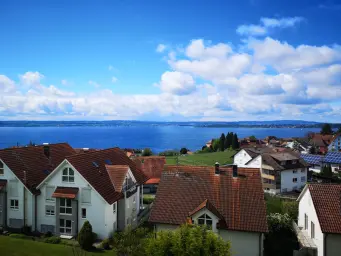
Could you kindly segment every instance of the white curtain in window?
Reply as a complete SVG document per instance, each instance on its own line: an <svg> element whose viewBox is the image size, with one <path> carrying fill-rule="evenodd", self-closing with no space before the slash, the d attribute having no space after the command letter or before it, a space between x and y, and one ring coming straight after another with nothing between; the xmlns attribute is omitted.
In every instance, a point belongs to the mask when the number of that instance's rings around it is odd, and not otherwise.
<svg viewBox="0 0 341 256"><path fill-rule="evenodd" d="M82 191L82 203L91 203L91 189L85 188L83 188Z"/></svg>

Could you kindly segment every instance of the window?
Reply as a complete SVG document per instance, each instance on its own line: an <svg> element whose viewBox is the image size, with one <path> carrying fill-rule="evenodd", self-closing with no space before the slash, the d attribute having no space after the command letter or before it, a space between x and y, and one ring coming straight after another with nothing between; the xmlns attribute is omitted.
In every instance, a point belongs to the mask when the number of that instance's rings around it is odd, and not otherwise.
<svg viewBox="0 0 341 256"><path fill-rule="evenodd" d="M0 160L0 175L4 175L4 165Z"/></svg>
<svg viewBox="0 0 341 256"><path fill-rule="evenodd" d="M292 182L293 180L293 183L295 183L297 182L297 178L293 178Z"/></svg>
<svg viewBox="0 0 341 256"><path fill-rule="evenodd" d="M45 199L48 201L53 201L55 200L52 196L55 189L54 187L49 187L47 186L45 190Z"/></svg>
<svg viewBox="0 0 341 256"><path fill-rule="evenodd" d="M71 199L69 199L61 198L60 201L60 214L66 214L71 215L72 213Z"/></svg>
<svg viewBox="0 0 341 256"><path fill-rule="evenodd" d="M315 226L313 222L311 222L311 238L315 238Z"/></svg>
<svg viewBox="0 0 341 256"><path fill-rule="evenodd" d="M72 224L71 220L60 219L60 233L63 234L71 234L72 232Z"/></svg>
<svg viewBox="0 0 341 256"><path fill-rule="evenodd" d="M113 206L113 213L116 213L116 203L114 203Z"/></svg>
<svg viewBox="0 0 341 256"><path fill-rule="evenodd" d="M52 205L47 205L46 204L45 209L46 216L54 216L55 214L55 207Z"/></svg>
<svg viewBox="0 0 341 256"><path fill-rule="evenodd" d="M305 173L305 168L302 168L301 171L303 173Z"/></svg>
<svg viewBox="0 0 341 256"><path fill-rule="evenodd" d="M293 173L297 173L297 170L293 170Z"/></svg>
<svg viewBox="0 0 341 256"><path fill-rule="evenodd" d="M203 225L212 226L212 218L206 214L204 214L199 217L198 218L198 223L199 225Z"/></svg>
<svg viewBox="0 0 341 256"><path fill-rule="evenodd" d="M306 177L304 176L301 177L301 182L305 182L306 181Z"/></svg>
<svg viewBox="0 0 341 256"><path fill-rule="evenodd" d="M11 180L9 183L10 196L14 197L18 197L18 182L15 180Z"/></svg>
<svg viewBox="0 0 341 256"><path fill-rule="evenodd" d="M65 182L70 182L68 183L74 182L74 171L70 168L66 168L63 170L62 177L62 181Z"/></svg>
<svg viewBox="0 0 341 256"><path fill-rule="evenodd" d="M304 229L307 230L308 228L308 217L306 213L304 216Z"/></svg>
<svg viewBox="0 0 341 256"><path fill-rule="evenodd" d="M86 203L90 204L91 202L91 189L85 188L83 188L82 191L82 203Z"/></svg>
<svg viewBox="0 0 341 256"><path fill-rule="evenodd" d="M20 209L19 208L19 205L18 200L14 199L13 199L11 200L10 201L10 208L16 210Z"/></svg>
<svg viewBox="0 0 341 256"><path fill-rule="evenodd" d="M82 218L85 219L86 217L86 208L82 208Z"/></svg>

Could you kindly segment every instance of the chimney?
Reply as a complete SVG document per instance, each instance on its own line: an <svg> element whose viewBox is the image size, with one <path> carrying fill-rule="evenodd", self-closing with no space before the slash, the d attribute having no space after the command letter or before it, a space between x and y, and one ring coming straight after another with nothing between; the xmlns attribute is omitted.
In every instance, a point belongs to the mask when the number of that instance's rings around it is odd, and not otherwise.
<svg viewBox="0 0 341 256"><path fill-rule="evenodd" d="M215 174L218 175L220 174L220 171L219 167L220 165L217 161L215 164Z"/></svg>
<svg viewBox="0 0 341 256"><path fill-rule="evenodd" d="M238 166L236 165L232 165L232 169L233 177L238 177Z"/></svg>
<svg viewBox="0 0 341 256"><path fill-rule="evenodd" d="M82 148L83 152L85 152L89 151L89 148Z"/></svg>
<svg viewBox="0 0 341 256"><path fill-rule="evenodd" d="M50 158L50 150L49 143L43 143L43 147L44 153L47 158Z"/></svg>

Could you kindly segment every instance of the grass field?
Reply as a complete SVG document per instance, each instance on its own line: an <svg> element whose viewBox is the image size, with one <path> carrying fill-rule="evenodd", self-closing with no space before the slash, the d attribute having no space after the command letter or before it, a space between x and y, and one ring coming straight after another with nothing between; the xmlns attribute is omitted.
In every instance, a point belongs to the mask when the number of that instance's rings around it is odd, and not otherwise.
<svg viewBox="0 0 341 256"><path fill-rule="evenodd" d="M80 250L78 247L77 250L78 254L73 255L72 247L70 246L59 244L50 244L29 240L9 237L7 236L0 236L0 255L7 256L47 256L45 255L52 256L75 256L79 255L82 256L87 255L85 256L104 255L114 255L112 251L86 252L86 254L79 254Z"/></svg>
<svg viewBox="0 0 341 256"><path fill-rule="evenodd" d="M217 162L221 163L220 164L220 165L229 164L233 163L233 157L230 157L236 152L233 150L229 150L227 151L221 152L205 153L189 155L180 156L178 157L178 161L180 165L197 165L212 166ZM169 164L173 165L177 164L177 157L166 157L166 163Z"/></svg>

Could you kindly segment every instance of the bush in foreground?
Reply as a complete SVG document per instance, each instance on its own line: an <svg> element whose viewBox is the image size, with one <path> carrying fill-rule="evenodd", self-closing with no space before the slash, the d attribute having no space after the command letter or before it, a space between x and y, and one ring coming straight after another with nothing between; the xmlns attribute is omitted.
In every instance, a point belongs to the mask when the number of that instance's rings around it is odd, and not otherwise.
<svg viewBox="0 0 341 256"><path fill-rule="evenodd" d="M86 250L90 250L95 240L92 230L92 228L91 224L87 221L85 221L78 235L78 242L82 249Z"/></svg>

